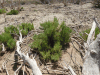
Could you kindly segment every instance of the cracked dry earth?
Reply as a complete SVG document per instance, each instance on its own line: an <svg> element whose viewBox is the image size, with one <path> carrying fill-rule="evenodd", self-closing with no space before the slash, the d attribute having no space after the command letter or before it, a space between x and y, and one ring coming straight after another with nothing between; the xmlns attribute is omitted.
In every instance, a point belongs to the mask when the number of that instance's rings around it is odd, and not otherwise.
<svg viewBox="0 0 100 75"><path fill-rule="evenodd" d="M4 32L4 27L6 27L10 25L15 25L15 26L20 24L24 22L33 23L36 31L37 29L38 31L40 24L41 23L42 23L49 20L52 21L56 16L59 21L60 24L63 21L65 21L66 25L70 27L73 27L79 30L80 31L85 29L91 27L94 15L97 19L99 23L100 21L100 13L99 15L100 9L97 9L93 8L91 3L87 3L82 5L68 4L68 6L64 7L64 6L61 2L60 4L56 4L46 5L41 4L35 5L36 4L24 5L20 6L24 8L23 12L22 10L18 15L12 15L0 14L0 33ZM58 65L55 69L52 65L52 63L47 63L47 68L48 66L49 74L48 71L44 69L44 65L39 65L40 68L43 74L43 75L63 75L63 72L60 72L61 71L63 70L62 67L67 65L64 62L64 61L73 68L73 69L77 75L81 75L82 68L81 68L83 65L83 61L81 57L79 52L74 49L72 43L70 43L70 47L65 50L62 51L62 55L59 61L58 60L59 67ZM15 67L13 63L14 63L14 53L16 52L8 52L1 56L0 57L0 67L2 67L3 62L6 61L8 61L7 62L6 66L9 73L9 75L14 75L15 70L19 67L21 63L16 66L18 67ZM32 37L33 36L32 34L24 39L24 44L22 44L22 50L24 50L28 51L29 47L29 45L32 41L33 40ZM28 67L25 71L25 74L30 75L31 75L32 72L31 71ZM23 72L24 68L21 68L19 75L22 75L22 70ZM71 74L68 70L65 75L71 75ZM0 75L6 75L6 73L5 72L1 72ZM75 45L78 50L79 48L79 46L74 42ZM39 64L38 55L36 58L38 64ZM8 11L10 10L9 6L8 8L7 6ZM56 66L55 63L54 65ZM32 33L34 33L33 31ZM27 41L28 39L28 43ZM57 72L58 70L59 72ZM56 74L55 73L56 71Z"/></svg>

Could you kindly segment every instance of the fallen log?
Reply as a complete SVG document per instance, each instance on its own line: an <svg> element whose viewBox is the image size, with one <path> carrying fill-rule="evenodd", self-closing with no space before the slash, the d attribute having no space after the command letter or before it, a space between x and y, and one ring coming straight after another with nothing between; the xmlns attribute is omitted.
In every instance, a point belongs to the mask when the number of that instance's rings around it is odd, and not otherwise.
<svg viewBox="0 0 100 75"><path fill-rule="evenodd" d="M85 75L99 75L100 73L99 68L100 70L100 63L99 65L100 61L100 35L99 33L94 41L94 39L95 29L97 24L95 19L93 22L93 24L91 30L88 36L87 43L85 46L87 47L87 51L84 57L84 61L82 74Z"/></svg>

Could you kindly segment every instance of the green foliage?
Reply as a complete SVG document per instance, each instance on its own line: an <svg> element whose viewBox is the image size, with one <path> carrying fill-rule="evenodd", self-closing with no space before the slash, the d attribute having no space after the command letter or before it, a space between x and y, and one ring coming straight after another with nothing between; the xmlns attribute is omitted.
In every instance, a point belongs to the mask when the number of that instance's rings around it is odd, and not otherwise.
<svg viewBox="0 0 100 75"><path fill-rule="evenodd" d="M41 58L47 61L52 60L50 61L55 61L59 60L59 58L61 55L61 49L64 45L70 41L69 39L70 37L71 30L68 26L67 28L65 24L63 21L61 25L59 25L57 18L54 18L54 21L52 22L49 21L41 24L39 24L43 27L44 33L42 33L38 35L34 35L33 40L34 38L34 41L31 46L31 48L35 49L33 50L38 50L40 55L43 57Z"/></svg>
<svg viewBox="0 0 100 75"><path fill-rule="evenodd" d="M87 33L89 34L89 33L91 29L87 29L81 33L79 33L82 38L86 41L87 41L88 34L87 36L86 32ZM99 28L96 28L95 31L95 39L99 33Z"/></svg>
<svg viewBox="0 0 100 75"><path fill-rule="evenodd" d="M23 36L26 36L27 35L29 31L33 30L34 28L33 24L29 23L21 23L23 24L19 25L19 29L22 30L21 32Z"/></svg>
<svg viewBox="0 0 100 75"><path fill-rule="evenodd" d="M11 33L7 33L5 32L1 34L0 37L0 42L4 44L7 49L14 49L16 44L15 40L14 40L10 34Z"/></svg>
<svg viewBox="0 0 100 75"><path fill-rule="evenodd" d="M99 8L100 8L100 0L94 0L93 3L94 7Z"/></svg>
<svg viewBox="0 0 100 75"><path fill-rule="evenodd" d="M21 7L20 10L21 11L25 8Z"/></svg>
<svg viewBox="0 0 100 75"><path fill-rule="evenodd" d="M2 51L2 43L0 46L0 51Z"/></svg>
<svg viewBox="0 0 100 75"><path fill-rule="evenodd" d="M68 26L67 28L64 22L61 24L61 29L63 30L59 33L61 34L60 39L61 44L64 48L65 44L66 43L70 41L69 37L70 39L70 34L72 31Z"/></svg>
<svg viewBox="0 0 100 75"><path fill-rule="evenodd" d="M14 38L14 34L20 35L19 34L19 30L17 29L18 28L12 25L8 26L10 27L5 27L4 29L6 33L11 33L11 34Z"/></svg>
<svg viewBox="0 0 100 75"><path fill-rule="evenodd" d="M13 49L15 48L16 44L16 43L15 39L11 39L13 38L9 39L7 43L7 47L12 50Z"/></svg>
<svg viewBox="0 0 100 75"><path fill-rule="evenodd" d="M29 23L21 23L23 24L19 25L19 29L21 30L22 36L26 36L27 35L29 31L33 30L34 28L33 24ZM5 27L4 29L6 33L10 33L14 38L14 34L20 35L19 34L19 32L18 27L16 27L12 25L8 26L10 27Z"/></svg>
<svg viewBox="0 0 100 75"><path fill-rule="evenodd" d="M0 9L0 14L6 13L5 9Z"/></svg>
<svg viewBox="0 0 100 75"><path fill-rule="evenodd" d="M18 36L19 34L19 32L18 27L16 27L12 25L8 26L10 27L5 27L4 30L5 32L0 35L0 43L4 43L4 44L6 47L6 49L13 50L14 50L15 46L16 46L16 42L14 38L16 33ZM21 23L23 24L19 25L19 29L20 29L23 36L27 35L29 31L33 30L34 28L33 24L27 23Z"/></svg>
<svg viewBox="0 0 100 75"><path fill-rule="evenodd" d="M1 42L5 44L7 43L5 42L9 42L7 41L13 37L9 34L11 33L5 33L7 32L3 33L0 35L0 42Z"/></svg>
<svg viewBox="0 0 100 75"><path fill-rule="evenodd" d="M95 39L97 36L100 32L99 28L97 27L95 30Z"/></svg>
<svg viewBox="0 0 100 75"><path fill-rule="evenodd" d="M12 10L11 11L6 14L8 15L16 15L20 12L19 11L14 9Z"/></svg>

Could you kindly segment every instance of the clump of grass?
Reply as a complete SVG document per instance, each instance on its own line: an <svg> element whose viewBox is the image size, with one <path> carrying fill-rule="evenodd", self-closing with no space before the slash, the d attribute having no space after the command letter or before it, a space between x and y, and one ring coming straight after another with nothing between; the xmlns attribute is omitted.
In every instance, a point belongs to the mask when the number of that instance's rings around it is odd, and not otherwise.
<svg viewBox="0 0 100 75"><path fill-rule="evenodd" d="M89 34L91 29L87 29L81 33L79 33L82 38L86 41L87 41L88 34L87 36L86 32L87 33ZM96 28L95 31L95 39L99 33L100 33L99 28Z"/></svg>
<svg viewBox="0 0 100 75"><path fill-rule="evenodd" d="M0 14L6 13L6 10L4 9L0 9Z"/></svg>
<svg viewBox="0 0 100 75"><path fill-rule="evenodd" d="M14 9L12 10L11 11L6 14L8 15L16 15L20 12L19 11Z"/></svg>
<svg viewBox="0 0 100 75"><path fill-rule="evenodd" d="M31 48L34 48L32 49L37 50L42 57L40 58L46 61L50 61L48 60L53 61L58 61L61 55L61 50L70 40L70 34L72 30L68 27L67 28L65 24L63 21L61 25L59 25L57 18L54 18L54 21L52 22L49 21L44 23L40 24L43 28L41 28L45 31L44 32L38 35L34 35L33 40L34 38L34 41L31 46Z"/></svg>

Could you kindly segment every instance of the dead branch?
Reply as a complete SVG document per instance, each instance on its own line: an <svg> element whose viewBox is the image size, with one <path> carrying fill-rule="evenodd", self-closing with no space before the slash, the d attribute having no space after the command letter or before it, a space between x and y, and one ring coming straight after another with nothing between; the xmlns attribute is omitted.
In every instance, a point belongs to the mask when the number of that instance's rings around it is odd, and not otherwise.
<svg viewBox="0 0 100 75"><path fill-rule="evenodd" d="M84 54L81 50L78 50L74 45L72 40L71 42L73 46L82 56L83 58Z"/></svg>
<svg viewBox="0 0 100 75"><path fill-rule="evenodd" d="M100 73L99 68L100 70L100 64L99 66L100 60L100 40L99 42L100 38L100 34L98 34L96 39L94 40L95 29L97 24L95 20L94 19L93 23L90 33L89 33L86 46L87 46L87 51L84 57L85 58L84 61L83 68L83 72L82 70L83 75L99 75Z"/></svg>
<svg viewBox="0 0 100 75"><path fill-rule="evenodd" d="M69 66L64 60L64 64L65 63L67 67L70 71L72 75L76 75L76 74L73 70L71 66Z"/></svg>
<svg viewBox="0 0 100 75"><path fill-rule="evenodd" d="M16 42L17 50L15 51L19 54L17 55L21 57L19 58L22 58L24 62L24 63L28 63L30 66L34 75L42 75L42 74L39 68L38 67L36 62L34 58L32 59L30 59L28 54L28 52L26 56L25 54L21 52L20 43L24 42L23 41L21 32L19 30L20 36L19 37L19 41Z"/></svg>
<svg viewBox="0 0 100 75"><path fill-rule="evenodd" d="M2 44L2 51L4 52L5 51L5 47L3 43Z"/></svg>
<svg viewBox="0 0 100 75"><path fill-rule="evenodd" d="M91 41L92 43L94 38L96 25L95 21L93 21L93 24L90 32L88 36L87 41L88 47L91 43Z"/></svg>

